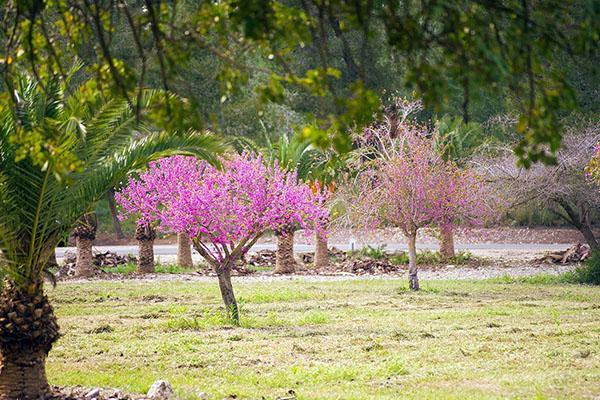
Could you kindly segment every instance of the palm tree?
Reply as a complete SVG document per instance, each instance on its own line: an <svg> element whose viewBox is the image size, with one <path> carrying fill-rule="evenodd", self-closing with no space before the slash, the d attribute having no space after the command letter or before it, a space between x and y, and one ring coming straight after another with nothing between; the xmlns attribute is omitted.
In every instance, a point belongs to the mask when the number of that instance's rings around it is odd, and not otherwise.
<svg viewBox="0 0 600 400"><path fill-rule="evenodd" d="M267 146L262 150L268 163L276 163L283 169L289 171L296 170L298 180L305 181L309 179L313 171L322 162L321 151L311 145L310 140L304 138L298 134L290 136L282 134L276 142L273 142L266 136ZM290 226L281 231L276 232L277 244L275 273L282 274L287 274L294 273L296 269L296 262L294 256L294 232L297 230L297 226Z"/></svg>
<svg viewBox="0 0 600 400"><path fill-rule="evenodd" d="M348 158L352 157L351 152L346 154L340 154L330 151L322 151L319 156L321 161L313 168L311 175L311 180L321 188L326 188L329 194L325 205L329 211L326 223L329 227L336 224L336 220L343 214L343 201L335 196L336 184L344 179L347 171ZM314 266L318 268L325 268L329 266L329 261L328 238L320 233L316 231L315 241Z"/></svg>
<svg viewBox="0 0 600 400"><path fill-rule="evenodd" d="M485 134L481 125L475 122L464 122L462 118L458 117L452 117L446 115L436 121L436 131L433 139L436 149L442 156L445 161L451 161L459 165L471 156L474 150L483 143ZM454 239L454 233L451 226L440 230L440 254L444 260L448 260L455 256Z"/></svg>
<svg viewBox="0 0 600 400"><path fill-rule="evenodd" d="M191 241L189 237L186 233L181 232L177 234L177 265L184 268L192 268L193 266L192 254L191 245Z"/></svg>
<svg viewBox="0 0 600 400"><path fill-rule="evenodd" d="M93 262L93 255L92 251L93 243L96 237L97 229L98 225L97 218L95 213L88 213L81 218L76 225L73 231L73 236L75 237L76 243L77 254L75 266L75 276L82 277L88 277L94 275Z"/></svg>
<svg viewBox="0 0 600 400"><path fill-rule="evenodd" d="M51 277L48 267L48 261L58 242L65 238L83 216L132 170L143 168L150 160L175 153L190 154L211 160L222 147L211 135L192 132L170 134L163 132L148 132L138 125L132 107L123 107L124 102L117 99L106 101L99 108L81 90L67 97L64 86L52 80L43 86L30 79L22 78L17 85L14 107L0 106L0 193L0 275L5 278L0 294L0 399L36 399L44 397L49 390L45 372L45 358L59 335L59 328L51 305L44 291L45 277ZM132 137L132 127L137 127L139 135ZM86 129L88 125L104 129Z"/></svg>
<svg viewBox="0 0 600 400"><path fill-rule="evenodd" d="M136 240L138 240L138 246L139 250L138 255L137 272L142 273L155 273L154 254L153 246L156 235L155 229L150 224L138 221L136 228L135 235Z"/></svg>

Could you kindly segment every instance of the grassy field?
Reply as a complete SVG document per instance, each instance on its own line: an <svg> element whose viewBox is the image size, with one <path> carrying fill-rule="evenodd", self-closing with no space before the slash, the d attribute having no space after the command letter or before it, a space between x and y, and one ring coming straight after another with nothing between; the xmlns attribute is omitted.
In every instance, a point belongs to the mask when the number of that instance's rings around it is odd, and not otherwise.
<svg viewBox="0 0 600 400"><path fill-rule="evenodd" d="M48 359L48 377L53 384L115 387L131 392L145 393L154 380L167 379L182 399L196 399L198 392L207 392L213 400L236 394L238 399L276 399L293 391L298 399L499 398L592 398L600 395L600 288L551 283L538 279L515 282L507 278L490 281L441 281L424 283L424 290L417 294L408 292L403 281L284 282L234 283L242 305L242 327L232 327L221 314L217 285L197 282L95 282L83 284L62 283L50 293L64 334Z"/></svg>

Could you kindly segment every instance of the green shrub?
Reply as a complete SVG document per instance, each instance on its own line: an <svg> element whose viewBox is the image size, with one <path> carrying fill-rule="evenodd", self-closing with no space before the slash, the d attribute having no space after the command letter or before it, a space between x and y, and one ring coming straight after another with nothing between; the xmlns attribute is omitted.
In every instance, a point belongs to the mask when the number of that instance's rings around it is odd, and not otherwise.
<svg viewBox="0 0 600 400"><path fill-rule="evenodd" d="M440 251L424 250L417 253L417 264L439 264L441 263L459 265L466 264L469 260L473 259L472 253L465 251L458 251L455 256L444 262L439 252ZM407 252L397 252L390 256L389 260L392 264L399 265L408 265L409 261L408 254Z"/></svg>
<svg viewBox="0 0 600 400"><path fill-rule="evenodd" d="M398 252L393 254L390 258L390 262L395 265L408 265L409 261L408 254L405 252Z"/></svg>
<svg viewBox="0 0 600 400"><path fill-rule="evenodd" d="M577 282L580 283L600 285L600 251L594 251L586 262L575 271L575 277Z"/></svg>
<svg viewBox="0 0 600 400"><path fill-rule="evenodd" d="M422 251L417 253L417 263L420 264L438 264L442 262L442 258L439 252L440 251L424 250Z"/></svg>
<svg viewBox="0 0 600 400"><path fill-rule="evenodd" d="M162 264L159 262L155 262L155 272L157 273L174 274L190 272L196 271L198 268L193 267L190 269L179 266L175 264ZM134 273L137 269L137 265L133 263L129 263L125 264L121 264L114 267L110 266L102 267L102 271L118 274L129 274Z"/></svg>
<svg viewBox="0 0 600 400"><path fill-rule="evenodd" d="M368 245L362 248L358 253L361 256L377 260L382 260L388 258L388 254L385 249L386 245L385 244L377 246L372 246Z"/></svg>
<svg viewBox="0 0 600 400"><path fill-rule="evenodd" d="M417 253L417 264L439 264L442 259L438 251L424 250ZM390 257L390 263L397 265L409 265L409 257L407 252L397 252Z"/></svg>
<svg viewBox="0 0 600 400"><path fill-rule="evenodd" d="M449 265L450 264L460 265L465 264L472 259L473 259L473 255L471 252L462 250L462 251L457 252L454 257L451 257L448 261Z"/></svg>

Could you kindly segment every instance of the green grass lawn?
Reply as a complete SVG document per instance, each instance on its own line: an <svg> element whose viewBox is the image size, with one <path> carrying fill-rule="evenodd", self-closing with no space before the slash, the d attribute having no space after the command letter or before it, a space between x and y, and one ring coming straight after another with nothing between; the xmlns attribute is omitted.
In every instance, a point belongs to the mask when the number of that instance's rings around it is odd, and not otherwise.
<svg viewBox="0 0 600 400"><path fill-rule="evenodd" d="M600 288L551 283L542 279L522 282L501 279L493 281L426 281L421 293L407 292L405 281L284 282L234 283L242 308L242 327L232 327L221 314L217 283L179 282L94 282L83 284L62 283L50 292L64 335L54 347L48 361L48 377L53 384L115 387L131 392L145 393L154 380L167 379L182 399L195 399L198 392L207 392L212 400L235 394L240 399L274 399L293 390L298 399L501 398L590 398L600 395Z"/></svg>

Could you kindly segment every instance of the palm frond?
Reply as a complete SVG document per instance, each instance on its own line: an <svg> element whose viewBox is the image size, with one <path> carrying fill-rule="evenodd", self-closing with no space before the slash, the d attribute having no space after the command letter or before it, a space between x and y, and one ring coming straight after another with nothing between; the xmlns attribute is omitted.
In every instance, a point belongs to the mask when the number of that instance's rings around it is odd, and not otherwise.
<svg viewBox="0 0 600 400"><path fill-rule="evenodd" d="M75 108L82 98L66 96L59 84L46 84L44 92L31 80L23 79L20 83L16 110L0 109L0 275L6 275L17 284L26 287L37 285L49 272L46 267L48 258L59 241L66 237L79 218L89 211L113 187L126 178L127 174L144 167L152 160L174 154L194 155L217 165L219 155L226 146L211 134L192 131L181 133L151 132L136 119L129 105L121 100L111 100L85 105L80 111ZM57 152L72 152L83 167L71 170L63 177L57 176L51 161L42 166L28 155L19 159L15 157L18 146L11 139L19 129L26 132L38 130L58 143ZM157 93L150 93L140 101L147 105Z"/></svg>

